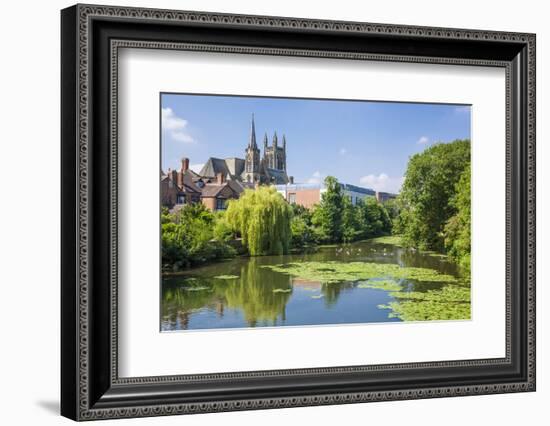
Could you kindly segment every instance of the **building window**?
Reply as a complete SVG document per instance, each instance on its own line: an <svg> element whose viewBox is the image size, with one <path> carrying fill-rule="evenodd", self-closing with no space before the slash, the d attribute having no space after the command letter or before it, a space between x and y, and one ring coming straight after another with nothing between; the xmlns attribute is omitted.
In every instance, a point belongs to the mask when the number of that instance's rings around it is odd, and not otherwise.
<svg viewBox="0 0 550 426"><path fill-rule="evenodd" d="M179 204L185 204L186 199L185 194L178 194L176 203Z"/></svg>
<svg viewBox="0 0 550 426"><path fill-rule="evenodd" d="M296 204L296 194L294 193L289 193L288 196L288 202L291 204Z"/></svg>
<svg viewBox="0 0 550 426"><path fill-rule="evenodd" d="M216 199L216 210L225 210L226 206L226 200L224 199Z"/></svg>

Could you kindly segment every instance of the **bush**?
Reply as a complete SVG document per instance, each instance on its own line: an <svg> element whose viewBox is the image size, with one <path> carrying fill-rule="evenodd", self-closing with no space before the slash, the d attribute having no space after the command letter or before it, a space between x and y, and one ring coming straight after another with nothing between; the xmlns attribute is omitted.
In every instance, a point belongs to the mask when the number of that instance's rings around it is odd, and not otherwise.
<svg viewBox="0 0 550 426"><path fill-rule="evenodd" d="M161 231L162 257L163 271L178 271L199 264L235 256L237 251L223 240L214 240L214 231L217 219L213 213L206 209L204 205L198 203L186 205L176 214L169 214L163 210L161 218Z"/></svg>

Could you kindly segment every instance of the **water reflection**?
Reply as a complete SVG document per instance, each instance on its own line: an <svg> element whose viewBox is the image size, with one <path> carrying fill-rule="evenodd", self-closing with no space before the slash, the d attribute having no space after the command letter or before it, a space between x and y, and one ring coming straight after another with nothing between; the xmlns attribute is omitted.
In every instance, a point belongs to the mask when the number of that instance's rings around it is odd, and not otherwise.
<svg viewBox="0 0 550 426"><path fill-rule="evenodd" d="M240 258L191 270L184 274L162 279L161 330L176 330L301 325L332 324L399 321L395 318L388 318L388 310L382 310L378 306L393 301L392 297L386 290L359 288L357 282L329 284L301 280L282 273L273 271L261 266L303 261L358 261L396 264L407 266L430 268L449 275L458 276L459 272L455 264L439 256L408 250L385 244L359 243L324 248L314 253L295 255ZM438 288L443 284L420 282L402 281L400 285L412 291L425 291Z"/></svg>

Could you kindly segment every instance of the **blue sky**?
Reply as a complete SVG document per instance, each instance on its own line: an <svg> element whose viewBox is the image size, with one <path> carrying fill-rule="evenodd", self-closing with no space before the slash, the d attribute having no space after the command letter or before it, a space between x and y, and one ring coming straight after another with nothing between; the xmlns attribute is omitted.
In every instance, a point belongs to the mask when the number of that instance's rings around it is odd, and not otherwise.
<svg viewBox="0 0 550 426"><path fill-rule="evenodd" d="M445 142L470 137L470 107L458 105L324 100L280 98L161 94L162 120L162 169L178 168L181 157L189 157L192 168L198 170L210 156L219 158L236 157L243 158L249 137L251 116L254 112L258 147L262 150L264 133L267 132L270 144L276 130L280 144L284 133L287 141L287 172L298 182L320 182L326 175L333 175L342 182L366 187L381 191L398 192L410 156L437 142Z"/></svg>

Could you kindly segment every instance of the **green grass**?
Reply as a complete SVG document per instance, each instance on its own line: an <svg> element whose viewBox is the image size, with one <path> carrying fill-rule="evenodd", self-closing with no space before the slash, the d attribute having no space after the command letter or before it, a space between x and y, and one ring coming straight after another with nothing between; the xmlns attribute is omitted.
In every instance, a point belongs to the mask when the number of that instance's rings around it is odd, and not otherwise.
<svg viewBox="0 0 550 426"><path fill-rule="evenodd" d="M378 237L367 240L367 241L377 243L385 244L389 244L400 247L403 247L403 241L402 236L398 235L389 235L391 236L386 236Z"/></svg>

